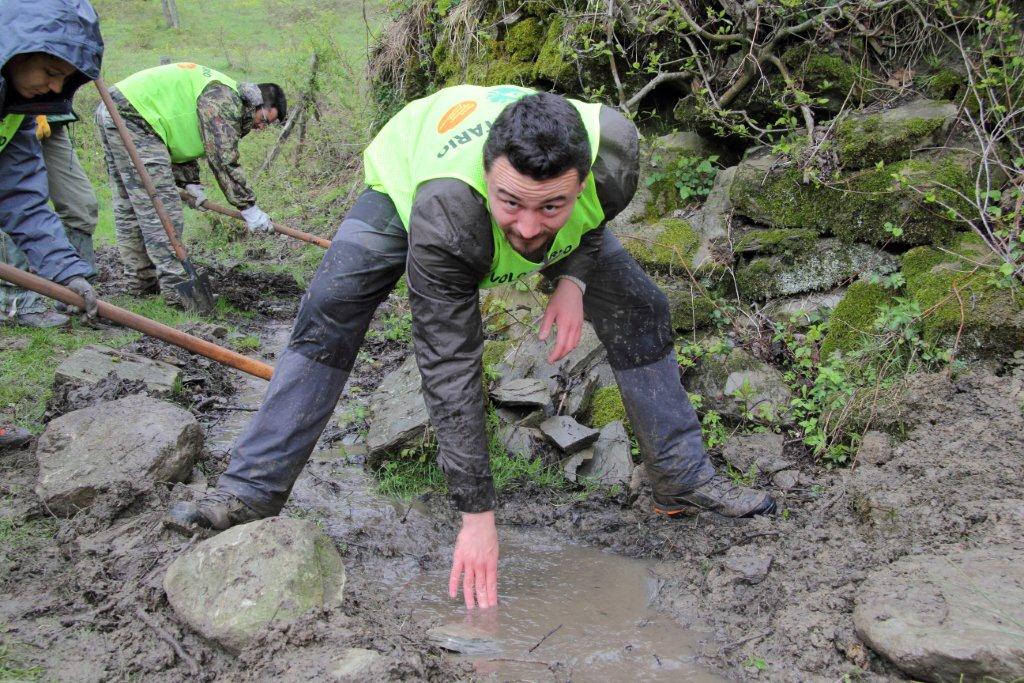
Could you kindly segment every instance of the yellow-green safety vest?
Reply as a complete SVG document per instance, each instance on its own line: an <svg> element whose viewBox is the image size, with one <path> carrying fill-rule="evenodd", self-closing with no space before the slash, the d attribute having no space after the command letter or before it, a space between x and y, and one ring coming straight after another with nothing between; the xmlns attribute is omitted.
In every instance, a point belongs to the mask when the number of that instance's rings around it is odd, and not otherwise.
<svg viewBox="0 0 1024 683"><path fill-rule="evenodd" d="M204 89L212 82L222 83L237 92L237 82L224 74L210 68L192 63L185 62L155 67L138 72L115 84L121 93L150 125L168 148L173 163L184 163L204 156L205 152L200 131L196 101Z"/></svg>
<svg viewBox="0 0 1024 683"><path fill-rule="evenodd" d="M406 229L417 189L423 182L438 178L454 178L466 183L487 199L483 154L486 138L494 120L507 105L535 91L509 85L488 87L463 85L443 89L430 96L411 102L388 122L363 153L367 186L390 196ZM604 213L597 196L593 173L587 176L584 190L566 224L557 234L543 262L535 263L524 258L509 244L492 216L491 225L495 248L490 271L479 287L487 288L507 283L566 257L579 246L582 234L603 224ZM600 136L600 105L570 100L582 117L590 141L592 162L596 158Z"/></svg>
<svg viewBox="0 0 1024 683"><path fill-rule="evenodd" d="M0 151L3 150L14 136L22 124L25 117L25 114L8 114L0 118Z"/></svg>

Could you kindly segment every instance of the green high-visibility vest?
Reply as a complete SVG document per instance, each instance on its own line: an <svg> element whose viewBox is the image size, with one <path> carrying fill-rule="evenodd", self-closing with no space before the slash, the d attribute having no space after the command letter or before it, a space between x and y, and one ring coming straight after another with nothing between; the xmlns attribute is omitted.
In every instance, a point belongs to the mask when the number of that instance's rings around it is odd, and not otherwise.
<svg viewBox="0 0 1024 683"><path fill-rule="evenodd" d="M155 67L138 72L115 84L118 90L150 125L168 148L173 163L183 163L202 157L205 153L200 131L196 101L206 86L213 82L222 83L237 92L237 82L224 74L210 68L192 63L178 63Z"/></svg>
<svg viewBox="0 0 1024 683"><path fill-rule="evenodd" d="M25 117L25 114L8 114L0 118L0 151L2 151L13 137L22 124Z"/></svg>
<svg viewBox="0 0 1024 683"><path fill-rule="evenodd" d="M464 85L443 89L428 97L411 102L389 121L364 152L365 179L368 186L390 196L407 231L413 202L418 187L429 179L454 178L466 183L487 199L483 154L486 137L494 120L507 105L534 91L516 86L485 87ZM509 244L492 216L491 223L495 249L490 271L480 285L483 289L507 283L566 257L578 247L583 233L602 225L604 213L597 196L594 179L591 173L568 221L558 232L543 261L538 263L527 260ZM600 105L569 100L581 115L590 140L592 161L596 158L600 136Z"/></svg>

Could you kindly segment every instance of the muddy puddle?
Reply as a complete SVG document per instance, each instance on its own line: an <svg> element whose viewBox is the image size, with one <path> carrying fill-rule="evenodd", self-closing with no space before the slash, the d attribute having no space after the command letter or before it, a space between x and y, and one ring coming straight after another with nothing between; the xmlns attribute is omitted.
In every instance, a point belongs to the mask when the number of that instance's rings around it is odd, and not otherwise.
<svg viewBox="0 0 1024 683"><path fill-rule="evenodd" d="M724 681L696 663L697 642L708 639L707 633L682 628L676 621L650 607L661 585L645 562L570 543L543 527L501 528L501 604L494 610L467 612L461 602L447 598L449 559L455 533L451 518L425 507L387 499L376 493L373 480L361 467L343 464L336 449L316 450L296 485L284 514L314 518L337 542L377 556L360 567L364 572L372 565L374 571L355 580L371 592L389 595L423 627L434 627L432 641L453 652L451 657L471 663L477 674L486 680L555 680L569 676L575 681L645 680L650 681L688 680L703 682ZM226 453L252 416L266 391L266 383L256 378L241 377L231 407L207 427L207 447L213 453ZM278 353L288 340L289 327L275 324L261 334L262 352Z"/></svg>
<svg viewBox="0 0 1024 683"><path fill-rule="evenodd" d="M469 650L464 656L485 680L553 680L556 672L568 674L573 681L693 681L705 683L723 680L697 664L694 654L698 641L708 639L707 633L685 629L650 607L659 587L646 562L625 558L587 547L565 544L541 529L501 529L500 604L496 609L468 613L461 604L447 597L448 568L421 573L401 588L400 600L416 603L412 613L419 619L443 624L430 633L442 647Z"/></svg>

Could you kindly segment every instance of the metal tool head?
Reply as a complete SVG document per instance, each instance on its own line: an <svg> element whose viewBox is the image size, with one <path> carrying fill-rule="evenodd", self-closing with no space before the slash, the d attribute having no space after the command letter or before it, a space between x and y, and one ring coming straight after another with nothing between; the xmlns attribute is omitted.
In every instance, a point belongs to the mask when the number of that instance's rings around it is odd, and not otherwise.
<svg viewBox="0 0 1024 683"><path fill-rule="evenodd" d="M175 286L175 290L187 307L200 313L207 314L212 313L215 307L215 298L206 273L199 273L188 258L181 262L189 278L189 279Z"/></svg>

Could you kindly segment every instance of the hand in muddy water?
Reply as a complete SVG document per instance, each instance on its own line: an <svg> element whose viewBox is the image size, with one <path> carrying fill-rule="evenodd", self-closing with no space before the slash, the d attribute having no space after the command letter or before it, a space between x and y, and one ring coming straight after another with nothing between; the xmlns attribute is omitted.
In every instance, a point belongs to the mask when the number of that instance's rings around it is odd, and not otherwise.
<svg viewBox="0 0 1024 683"><path fill-rule="evenodd" d="M467 609L476 607L487 608L497 605L497 571L499 552L498 539L493 510L481 513L464 513L462 527L458 535L454 551L452 568L449 581L449 594L452 599L457 598L460 578L462 578L463 595Z"/></svg>
<svg viewBox="0 0 1024 683"><path fill-rule="evenodd" d="M548 363L555 363L574 349L580 342L584 317L583 302L583 293L579 286L570 279L564 278L559 281L555 291L550 298L540 325L539 339L546 342L553 324L556 328L556 342L547 359Z"/></svg>

